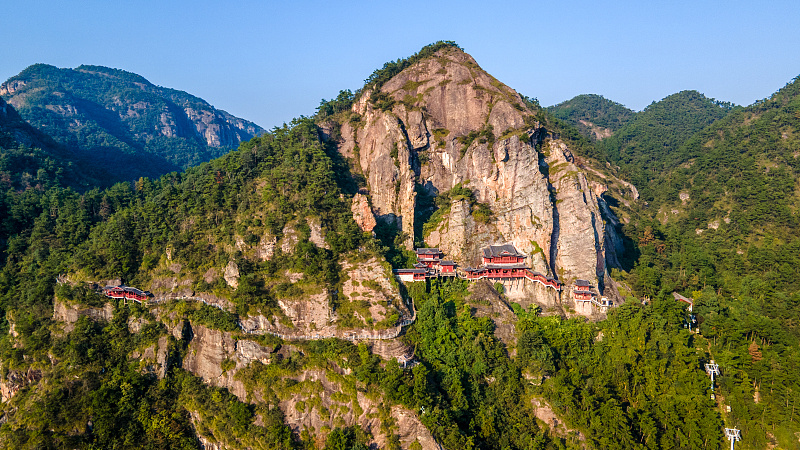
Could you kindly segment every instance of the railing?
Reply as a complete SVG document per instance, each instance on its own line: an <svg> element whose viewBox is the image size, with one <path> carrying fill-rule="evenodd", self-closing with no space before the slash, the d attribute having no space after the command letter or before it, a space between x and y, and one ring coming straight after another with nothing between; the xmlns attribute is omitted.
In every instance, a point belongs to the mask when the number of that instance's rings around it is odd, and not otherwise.
<svg viewBox="0 0 800 450"><path fill-rule="evenodd" d="M593 295L590 299L580 298L575 298L576 301L587 302L589 302L599 307L609 307L613 306L610 302L606 304L603 302L597 299L597 297Z"/></svg>
<svg viewBox="0 0 800 450"><path fill-rule="evenodd" d="M237 324L243 333L262 335L267 334L275 336L285 340L314 340L328 338L337 338L354 341L357 340L385 340L394 339L398 337L404 328L414 323L417 316L413 303L411 306L412 317L401 320L391 331L383 333L345 332L336 331L332 332L323 332L311 334L297 335L288 334L262 329L247 329L243 327L241 320L237 320ZM209 306L215 307L221 310L225 310L224 306L217 303L212 303L200 297L191 296L159 297L148 300L144 299L130 298L123 294L119 296L110 295L105 292L106 297L120 299L129 299L148 306L154 306L174 300L191 301L200 302ZM63 283L64 279L58 278L57 283Z"/></svg>
<svg viewBox="0 0 800 450"><path fill-rule="evenodd" d="M224 306L217 303L211 303L204 299L200 297L188 296L180 296L178 297L164 297L156 298L152 299L147 302L148 306L151 306L165 303L172 300L193 301L200 302L208 306L216 307L221 310L225 310Z"/></svg>
<svg viewBox="0 0 800 450"><path fill-rule="evenodd" d="M467 276L458 274L458 278L470 281L476 281L481 279L510 278L524 278L528 280L542 284L543 286L551 288L557 291L563 290L559 283L554 281L549 281L538 275L534 275L530 270L523 273L509 274L509 276L493 276L493 274L482 274L478 276Z"/></svg>
<svg viewBox="0 0 800 450"><path fill-rule="evenodd" d="M362 340L385 340L394 339L398 337L404 328L415 322L416 318L416 311L412 303L411 308L413 317L403 320L389 332L376 334L342 331L324 332L302 335L297 335L281 333L263 329L245 329L239 321L239 326L245 334L253 334L262 335L267 334L275 336L285 340L315 340L329 338L336 338L353 341Z"/></svg>

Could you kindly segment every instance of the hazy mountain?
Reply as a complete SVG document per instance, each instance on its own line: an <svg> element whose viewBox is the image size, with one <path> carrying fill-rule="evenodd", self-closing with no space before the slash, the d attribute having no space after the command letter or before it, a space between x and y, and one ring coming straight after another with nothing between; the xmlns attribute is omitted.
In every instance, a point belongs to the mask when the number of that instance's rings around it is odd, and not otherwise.
<svg viewBox="0 0 800 450"><path fill-rule="evenodd" d="M131 180L143 176L155 177L176 170L180 170L221 155L264 131L256 125L214 108L203 100L181 91L156 86L137 74L99 66L80 66L74 69L63 69L37 63L0 85L0 95L19 112L22 118L98 168L111 174L112 180Z"/></svg>
<svg viewBox="0 0 800 450"><path fill-rule="evenodd" d="M33 127L22 119L13 107L0 98L0 187L21 190L36 187L44 189L53 185L73 187L80 190L96 185L102 185L99 174L91 166L79 163L76 154L57 143L50 137Z"/></svg>

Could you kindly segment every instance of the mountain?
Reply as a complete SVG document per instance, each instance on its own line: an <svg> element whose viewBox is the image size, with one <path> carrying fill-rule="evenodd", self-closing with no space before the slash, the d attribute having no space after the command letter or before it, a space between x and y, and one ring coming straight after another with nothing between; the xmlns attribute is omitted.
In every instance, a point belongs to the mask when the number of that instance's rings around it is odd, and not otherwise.
<svg viewBox="0 0 800 450"><path fill-rule="evenodd" d="M0 98L0 145L7 148L19 145L24 145L28 147L35 147L51 149L57 146L53 139L32 126L20 117L19 113L10 105Z"/></svg>
<svg viewBox="0 0 800 450"><path fill-rule="evenodd" d="M584 135L594 140L601 140L609 137L623 126L632 120L636 113L620 104L595 94L583 94L561 103L546 108L553 116L574 126Z"/></svg>
<svg viewBox="0 0 800 450"><path fill-rule="evenodd" d="M742 431L745 446L752 448L789 444L794 411L784 398L799 387L800 308L798 276L800 240L800 151L800 76L768 98L743 108L736 108L689 137L663 157L636 161L651 174L638 185L647 201L640 203L624 231L637 243L636 268L622 278L639 292L655 296L677 292L692 298L701 334L708 339L710 351L725 368L727 386L722 393L732 412L725 415L726 424L736 424ZM766 425L755 418L768 412L771 417Z"/></svg>
<svg viewBox="0 0 800 450"><path fill-rule="evenodd" d="M32 126L20 117L16 110L0 98L0 179L4 187L22 191L34 187L45 189L53 185L68 186L78 190L84 190L93 186L102 186L108 182L103 180L108 175L81 161L78 155L56 142L49 136Z"/></svg>
<svg viewBox="0 0 800 450"><path fill-rule="evenodd" d="M715 121L720 119L734 109L734 105L710 99L696 91L682 91L651 104L608 138L603 140L599 145L605 152L612 163L622 167L622 173L637 186L646 187L649 179L667 167L686 162L677 157L676 150L691 137Z"/></svg>
<svg viewBox="0 0 800 450"><path fill-rule="evenodd" d="M602 196L612 185L620 195L632 200L634 192L585 155L573 154L572 147L551 129L546 113L481 69L472 57L457 48L445 45L424 57L419 54L399 66L388 65L373 75L350 109L325 118L325 127L337 130L338 151L351 163L352 172L362 176L375 217L402 234L405 246L437 246L462 266L478 265L481 247L506 241L530 256L530 264L539 272L556 276L569 285L578 279L590 280L595 287L610 284L607 266L616 264L617 254L623 250L613 224L618 223ZM540 301L551 306L555 301L542 291Z"/></svg>
<svg viewBox="0 0 800 450"><path fill-rule="evenodd" d="M719 213L741 201L746 215L762 194L751 185L726 198L736 181L710 177L712 163L738 164L759 182L787 188L797 127L795 85L741 117L737 110L678 147L674 157L690 158L650 182L668 190L648 201L636 200L635 188L616 177L602 150L572 127L493 78L453 42L438 42L374 71L361 89L321 103L317 112L241 144L238 149L186 171L79 193L58 185L14 191L5 200L22 225L10 232L0 279L0 448L340 448L344 449L725 448L724 427L741 427L744 439L736 448L792 447L800 378L796 289L797 245L794 206L778 203L775 215L753 223L751 246L738 247L739 218L697 231L703 209ZM391 272L414 262L412 247L438 245L463 267L477 262L480 246L507 242L528 254L526 262L566 283L561 291L501 280L471 282L457 277L402 283ZM615 301L607 314L576 302L572 290L579 277ZM153 293L147 303L104 297L100 286L123 284ZM714 359L721 366L712 398L704 365ZM693 298L697 325L683 302L674 301L673 290ZM664 222L661 212L678 201L687 205ZM759 147L772 144L775 160L758 159ZM738 163L736 152L754 155Z"/></svg>
<svg viewBox="0 0 800 450"><path fill-rule="evenodd" d="M23 119L74 152L84 161L110 174L113 181L133 180L145 175L152 178L171 171L184 169L219 156L265 130L256 125L214 108L203 100L181 91L156 86L141 76L125 71L98 66L83 65L73 69L62 69L43 64L35 64L0 85L0 93L7 103L15 107Z"/></svg>
<svg viewBox="0 0 800 450"><path fill-rule="evenodd" d="M684 211L696 222L685 223L701 230L706 229L702 224L714 223L713 229L718 233L726 229L735 236L739 246L756 241L765 234L778 233L786 240L798 235L794 229L800 200L795 186L798 181L798 143L797 136L800 125L797 109L800 104L800 81L795 79L769 98L744 108L738 108L692 136L671 154L666 169L651 181L651 191L655 193L648 208L661 220L667 222L685 220Z"/></svg>

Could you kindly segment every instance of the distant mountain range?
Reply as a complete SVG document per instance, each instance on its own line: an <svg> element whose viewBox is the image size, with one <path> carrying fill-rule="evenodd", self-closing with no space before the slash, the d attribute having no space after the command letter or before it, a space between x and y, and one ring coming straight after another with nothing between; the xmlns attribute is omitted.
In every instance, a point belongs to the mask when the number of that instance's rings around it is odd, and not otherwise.
<svg viewBox="0 0 800 450"><path fill-rule="evenodd" d="M63 69L36 63L0 85L0 96L18 111L21 118L73 153L79 162L111 181L131 180L144 176L153 178L172 171L181 170L219 156L237 147L240 143L264 132L258 125L216 109L205 101L182 91L156 86L141 76L125 71L99 66L82 65L74 69Z"/></svg>

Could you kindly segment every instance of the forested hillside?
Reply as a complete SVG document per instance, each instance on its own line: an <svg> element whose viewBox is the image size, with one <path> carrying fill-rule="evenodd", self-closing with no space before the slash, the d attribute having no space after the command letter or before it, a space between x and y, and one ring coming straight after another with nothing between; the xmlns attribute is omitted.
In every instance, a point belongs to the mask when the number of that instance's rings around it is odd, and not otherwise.
<svg viewBox="0 0 800 450"><path fill-rule="evenodd" d="M0 95L19 112L22 118L75 153L85 165L106 172L110 182L135 180L141 176L156 177L172 171L184 169L221 155L263 131L256 125L215 109L203 100L181 91L155 86L141 76L125 71L98 66L81 66L74 69L62 69L37 63L1 84Z"/></svg>
<svg viewBox="0 0 800 450"><path fill-rule="evenodd" d="M608 138L598 143L612 163L620 166L623 174L638 187L646 201L654 194L648 191L648 182L665 169L683 163L676 150L693 135L727 114L735 107L731 104L710 99L696 91L682 91L651 104Z"/></svg>
<svg viewBox="0 0 800 450"><path fill-rule="evenodd" d="M11 188L18 191L23 191L31 187L56 185L71 186L80 189L99 183L97 172L87 165L78 166L77 155L57 143L51 138L24 121L13 107L0 99L0 184L4 190Z"/></svg>
<svg viewBox="0 0 800 450"><path fill-rule="evenodd" d="M638 219L627 226L627 233L639 243L633 271L627 279L642 294L665 297L674 290L694 298L702 334L709 340L709 351L723 367L721 396L733 407L727 421L743 428L745 441L754 448L762 448L774 439L796 445L797 436L792 437L797 423L796 403L800 398L800 353L797 346L800 333L800 295L798 289L800 234L798 211L800 196L797 188L800 171L797 134L800 129L800 84L797 78L770 98L745 108L737 108L687 140L654 165L662 172L649 173L648 198L638 206Z"/></svg>
<svg viewBox="0 0 800 450"><path fill-rule="evenodd" d="M648 198L614 198L614 174L603 169L610 148L593 141L487 75L452 42L438 42L407 59L390 62L370 76L364 89L321 103L318 113L244 142L234 151L180 173L119 183L104 189L77 190L62 179L74 166L44 150L21 146L8 130L4 136L3 256L0 286L0 449L64 448L444 449L727 449L723 428L737 426L744 437L736 449L797 448L800 398L800 234L798 230L798 136L800 132L800 83L797 79L769 99L746 108L728 108L694 93L680 93L648 108L620 129L628 138L613 156ZM608 270L619 287L619 300L601 321L575 315L566 289L552 308L510 296L502 284L439 278L403 286L388 271L414 262L404 238L388 215L366 230L354 216L373 213L370 171L396 174L408 166L408 176L432 161L468 161L479 153L496 166L509 161L513 150L539 163L545 198L566 221L565 191L585 199L593 191L622 216L623 269ZM480 132L435 124L434 103L420 104L428 92L464 89L469 83L423 79L434 87L411 96L423 83L397 76L420 63L470 78L491 114L525 115L512 133L487 125L490 115L479 116ZM399 130L386 147L386 167L354 164L371 149L354 146L343 153L346 136L389 124ZM479 227L498 219L465 183L438 193L441 205L463 202ZM107 299L92 284L121 283L153 291L149 305ZM392 111L433 119L417 137ZM713 399L703 365L713 359L721 366ZM673 290L694 299L695 326L685 304L674 301ZM449 158L433 152L446 144ZM398 197L400 182L386 188ZM649 175L635 180L635 167Z"/></svg>
<svg viewBox="0 0 800 450"><path fill-rule="evenodd" d="M582 94L569 100L547 108L548 112L559 119L565 121L575 127L584 135L595 140L601 140L610 136L633 119L635 112L618 103L595 94Z"/></svg>
<svg viewBox="0 0 800 450"><path fill-rule="evenodd" d="M68 334L53 318L54 295L66 304L103 305L103 298L85 288L82 281L70 289L69 284L56 288L55 277L63 273L94 280L120 277L130 284L144 284L163 263L165 248L175 249L169 258L183 263L183 273L204 272L221 260L223 266L231 259L239 262L239 286L231 294L227 285L209 286L201 278L195 282L234 300L233 313L211 307L187 313L197 323L229 331L238 329L236 315L276 308L275 296L283 288L302 296L303 286L338 283L337 255L356 249L365 239L352 220L348 206L340 199L330 160L317 137L316 127L306 121L253 141L234 154L181 175L119 184L106 191L93 190L80 195L58 186L29 190L26 197L10 197L19 228L12 231L0 280L3 317L2 363L5 376L44 378L29 395L20 395L4 406L3 448L30 448L96 445L101 447L150 448L197 448L185 401L204 414L232 402L229 420L216 426L235 426L236 439L267 434L266 448L291 444L280 417L253 429L253 412L228 394L208 404L212 392L179 370L160 383L129 360L132 350L145 348L167 335L165 326L147 311L117 304L113 321L99 325L82 318ZM222 244L237 231L250 240L255 232L270 231L279 235L287 222L310 215L321 218L330 250L318 248L301 235L298 250L256 265ZM304 282L297 285L279 284L286 268L305 274ZM133 335L128 329L128 314L143 317L148 326ZM181 352L180 341L172 351Z"/></svg>

